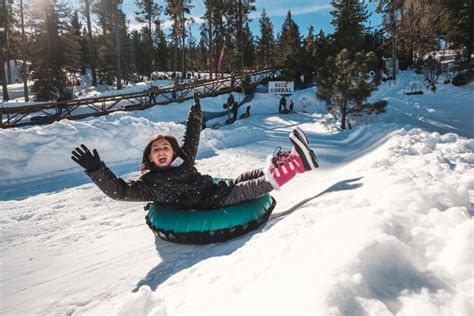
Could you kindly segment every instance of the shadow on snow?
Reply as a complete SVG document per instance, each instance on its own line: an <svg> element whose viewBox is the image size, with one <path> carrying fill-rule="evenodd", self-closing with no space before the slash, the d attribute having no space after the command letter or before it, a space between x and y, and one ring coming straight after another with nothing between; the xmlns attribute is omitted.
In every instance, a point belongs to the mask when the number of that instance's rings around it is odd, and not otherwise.
<svg viewBox="0 0 474 316"><path fill-rule="evenodd" d="M291 213L300 208L307 203L327 193L339 191L356 189L364 185L356 182L362 179L362 177L337 182L323 191L315 195L302 200L286 210L270 217L269 221L264 225L255 231L223 243L212 244L208 245L191 245L175 244L170 242L164 241L155 236L155 245L159 256L162 260L158 265L148 272L144 279L140 280L131 292L136 292L141 286L148 285L153 291L170 277L177 273L190 267L197 263L212 257L216 257L228 255L241 247L256 234L264 232Z"/></svg>

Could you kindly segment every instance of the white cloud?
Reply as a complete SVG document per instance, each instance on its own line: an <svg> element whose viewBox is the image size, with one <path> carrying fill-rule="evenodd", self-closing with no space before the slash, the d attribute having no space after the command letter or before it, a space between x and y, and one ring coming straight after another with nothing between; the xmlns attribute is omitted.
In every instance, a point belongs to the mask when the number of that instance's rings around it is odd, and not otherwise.
<svg viewBox="0 0 474 316"><path fill-rule="evenodd" d="M286 16L290 9L293 16L306 14L319 12L328 10L333 6L329 5L309 5L307 6L298 7L290 8L284 8L266 9L268 17L269 16ZM255 13L256 16L260 16L261 13L256 14L256 11Z"/></svg>

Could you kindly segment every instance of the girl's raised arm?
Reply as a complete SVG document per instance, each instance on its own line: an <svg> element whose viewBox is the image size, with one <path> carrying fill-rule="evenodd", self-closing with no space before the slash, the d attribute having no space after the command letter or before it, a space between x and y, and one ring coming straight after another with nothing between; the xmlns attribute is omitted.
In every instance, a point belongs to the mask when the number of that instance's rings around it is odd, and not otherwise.
<svg viewBox="0 0 474 316"><path fill-rule="evenodd" d="M108 196L113 199L128 201L152 201L154 198L153 193L149 186L141 180L127 182L115 175L101 160L95 148L92 153L89 150L85 145L81 145L81 148L77 147L72 153L71 158L82 167L84 168L86 173L97 186Z"/></svg>
<svg viewBox="0 0 474 316"><path fill-rule="evenodd" d="M181 148L186 155L190 159L191 163L194 163L198 149L201 130L202 130L203 114L199 102L196 102L191 106L186 125L186 128L183 140L183 143Z"/></svg>

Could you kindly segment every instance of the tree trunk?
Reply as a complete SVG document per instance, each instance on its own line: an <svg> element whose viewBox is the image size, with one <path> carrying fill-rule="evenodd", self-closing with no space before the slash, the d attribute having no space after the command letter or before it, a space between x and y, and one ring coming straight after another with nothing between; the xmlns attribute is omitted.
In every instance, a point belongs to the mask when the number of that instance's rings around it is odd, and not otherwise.
<svg viewBox="0 0 474 316"><path fill-rule="evenodd" d="M346 128L346 122L347 106L347 102L348 101L344 100L341 110L341 129L345 130Z"/></svg>
<svg viewBox="0 0 474 316"><path fill-rule="evenodd" d="M148 66L147 70L148 80L151 80L151 75L153 71L153 48L152 31L151 27L152 23L151 18L151 14L148 20L149 35L148 38L149 43L148 44Z"/></svg>
<svg viewBox="0 0 474 316"><path fill-rule="evenodd" d="M238 41L238 47L240 55L240 67L239 72L241 73L243 72L244 64L243 42L242 37L242 4L241 0L238 1L238 6L239 6L237 11L238 17L238 37L237 35Z"/></svg>
<svg viewBox="0 0 474 316"><path fill-rule="evenodd" d="M27 84L28 77L27 73L26 54L26 40L24 28L24 19L23 4L23 0L20 0L21 20L21 25L22 47L22 58L23 62L22 67L22 75L24 91L24 98L25 102L29 102L28 82Z"/></svg>
<svg viewBox="0 0 474 316"><path fill-rule="evenodd" d="M115 45L116 65L116 72L117 90L121 90L122 88L121 67L121 53L120 32L120 28L117 22L117 18L116 14L113 14L114 36L115 34Z"/></svg>
<svg viewBox="0 0 474 316"><path fill-rule="evenodd" d="M178 60L177 62L178 56L178 43L179 41L176 34L174 36L174 50L173 71L175 74L175 76L177 72L177 68Z"/></svg>
<svg viewBox="0 0 474 316"><path fill-rule="evenodd" d="M181 33L182 47L181 65L182 73L182 83L185 78L186 80L186 60L185 62L186 56L186 44L185 46L186 30L185 23L184 10L182 10L181 15L182 13L181 19L181 23L182 35Z"/></svg>
<svg viewBox="0 0 474 316"><path fill-rule="evenodd" d="M0 72L0 81L2 82L3 96L3 101L9 101L8 86L7 86L5 70L5 59L3 53L0 53L0 63L1 67Z"/></svg>
<svg viewBox="0 0 474 316"><path fill-rule="evenodd" d="M6 80L8 84L14 83L12 81L11 67L10 62L10 51L9 46L8 31L6 31L7 43L7 51L6 55L7 67L7 76Z"/></svg>
<svg viewBox="0 0 474 316"><path fill-rule="evenodd" d="M208 57L208 63L209 75L209 79L212 79L212 45L213 42L212 37L212 24L211 17L209 17L208 22L208 37L209 45L208 50L209 48Z"/></svg>
<svg viewBox="0 0 474 316"><path fill-rule="evenodd" d="M391 19L392 37L392 80L396 81L396 71L397 73L396 64L396 37L396 30L395 11L395 7L392 3L392 6L390 14Z"/></svg>
<svg viewBox="0 0 474 316"><path fill-rule="evenodd" d="M90 0L85 0L85 6L87 23L88 35L89 44L90 56L90 62L92 81L92 86L97 86L97 76L96 72L95 53L95 47L93 39L92 32L90 13Z"/></svg>

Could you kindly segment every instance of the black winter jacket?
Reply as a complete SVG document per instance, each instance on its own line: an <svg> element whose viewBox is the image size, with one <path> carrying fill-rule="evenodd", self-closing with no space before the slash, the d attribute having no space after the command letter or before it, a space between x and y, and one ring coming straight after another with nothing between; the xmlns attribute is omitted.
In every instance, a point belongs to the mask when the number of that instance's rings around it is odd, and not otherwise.
<svg viewBox="0 0 474 316"><path fill-rule="evenodd" d="M163 170L155 169L144 173L135 181L126 181L115 176L109 168L102 162L99 169L91 172L86 172L95 184L107 195L113 199L131 201L154 201L183 209L211 209L220 208L232 189L233 185L224 181L214 182L210 175L201 175L197 170L194 165L199 143L200 134L202 127L203 115L199 105L195 103L190 110L182 145L180 149L184 154L182 164Z"/></svg>

